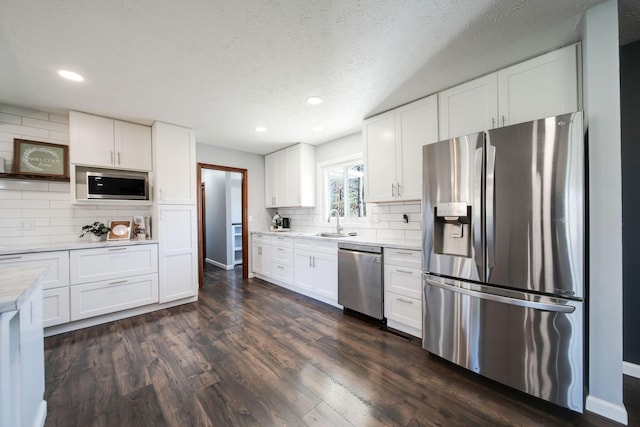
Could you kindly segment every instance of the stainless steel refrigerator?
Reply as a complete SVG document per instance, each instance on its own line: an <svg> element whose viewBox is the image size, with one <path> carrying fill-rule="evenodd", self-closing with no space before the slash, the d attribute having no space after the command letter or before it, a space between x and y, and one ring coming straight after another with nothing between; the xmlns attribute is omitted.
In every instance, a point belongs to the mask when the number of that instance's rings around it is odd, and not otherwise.
<svg viewBox="0 0 640 427"><path fill-rule="evenodd" d="M535 396L579 412L583 411L584 392L583 388L585 268L585 169L582 113L578 112L516 125L508 126L427 145L423 149L423 347L430 352L480 374Z"/></svg>

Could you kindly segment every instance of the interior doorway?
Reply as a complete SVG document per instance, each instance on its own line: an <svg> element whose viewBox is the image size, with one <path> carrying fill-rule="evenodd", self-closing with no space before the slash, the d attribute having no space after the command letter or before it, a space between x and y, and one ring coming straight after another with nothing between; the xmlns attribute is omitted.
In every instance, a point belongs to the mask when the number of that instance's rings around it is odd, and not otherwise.
<svg viewBox="0 0 640 427"><path fill-rule="evenodd" d="M210 164L198 163L197 172L197 179L201 189L198 193L198 258L199 280L199 287L202 288L204 283L203 274L205 256L211 256L211 251L206 249L206 240L203 233L212 233L211 226L207 227L207 206L211 206L211 197L207 197L207 182L203 182L203 175L206 175L208 171L217 171L225 173L235 173L240 174L240 223L236 220L225 224L227 233L234 239L241 242L240 246L242 254L242 275L243 279L248 279L248 215L247 196L248 192L247 175L247 169L235 168ZM233 236L235 229L237 234L237 229L241 230L241 236ZM238 248L238 244L234 244L234 249Z"/></svg>

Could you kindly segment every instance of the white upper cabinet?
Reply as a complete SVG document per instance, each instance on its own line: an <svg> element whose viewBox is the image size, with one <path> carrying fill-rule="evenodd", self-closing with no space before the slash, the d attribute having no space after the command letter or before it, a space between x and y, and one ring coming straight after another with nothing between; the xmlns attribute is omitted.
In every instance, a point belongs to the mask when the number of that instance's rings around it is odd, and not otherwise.
<svg viewBox="0 0 640 427"><path fill-rule="evenodd" d="M154 197L156 202L160 204L196 204L196 172L195 139L193 131L187 128L160 122L153 122L152 133L155 173Z"/></svg>
<svg viewBox="0 0 640 427"><path fill-rule="evenodd" d="M72 111L69 113L70 143L70 160L72 164L146 171L152 171L151 132L151 127L78 112Z"/></svg>
<svg viewBox="0 0 640 427"><path fill-rule="evenodd" d="M578 53L579 45L574 44L499 71L498 76L499 126L503 126L573 112L579 110L578 69Z"/></svg>
<svg viewBox="0 0 640 427"><path fill-rule="evenodd" d="M422 165L422 146L438 140L438 119L437 96L433 95L365 120L363 126L363 134L365 150L365 202L379 202L417 200L421 199Z"/></svg>
<svg viewBox="0 0 640 427"><path fill-rule="evenodd" d="M580 44L573 44L460 85L439 93L439 108L440 140L485 130L580 110L579 69L579 54Z"/></svg>
<svg viewBox="0 0 640 427"><path fill-rule="evenodd" d="M265 156L265 199L266 207L315 207L315 150L313 146L306 144L298 144Z"/></svg>
<svg viewBox="0 0 640 427"><path fill-rule="evenodd" d="M497 75L493 73L449 89L438 94L439 108L439 139L442 140L453 137L465 135L495 127L498 113L497 92Z"/></svg>
<svg viewBox="0 0 640 427"><path fill-rule="evenodd" d="M152 152L151 129L150 127L132 123L120 121L115 121L114 126L115 131L116 163L117 167L120 167L133 170L138 169L148 171L152 170Z"/></svg>

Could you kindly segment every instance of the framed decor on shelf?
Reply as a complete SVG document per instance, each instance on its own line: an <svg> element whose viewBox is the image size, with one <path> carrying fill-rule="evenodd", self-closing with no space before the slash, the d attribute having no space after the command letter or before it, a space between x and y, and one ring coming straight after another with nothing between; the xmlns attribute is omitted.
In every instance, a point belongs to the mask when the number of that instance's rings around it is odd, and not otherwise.
<svg viewBox="0 0 640 427"><path fill-rule="evenodd" d="M64 145L14 138L14 150L13 175L22 175L34 178L49 179L53 178L62 179L69 179L69 167L68 146Z"/></svg>
<svg viewBox="0 0 640 427"><path fill-rule="evenodd" d="M131 232L132 220L113 220L109 222L109 228L110 230L107 236L107 240L129 240L131 236Z"/></svg>

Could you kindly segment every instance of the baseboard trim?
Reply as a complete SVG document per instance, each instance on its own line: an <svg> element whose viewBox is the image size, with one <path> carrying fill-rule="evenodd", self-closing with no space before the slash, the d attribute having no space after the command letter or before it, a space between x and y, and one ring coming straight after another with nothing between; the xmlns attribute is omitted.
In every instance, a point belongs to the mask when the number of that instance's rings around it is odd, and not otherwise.
<svg viewBox="0 0 640 427"><path fill-rule="evenodd" d="M631 363L629 362L623 362L623 373L626 375L634 377L640 379L640 365Z"/></svg>
<svg viewBox="0 0 640 427"><path fill-rule="evenodd" d="M589 395L586 399L585 409L590 412L594 413L622 424L624 425L628 425L628 414L624 405L618 405L600 398Z"/></svg>
<svg viewBox="0 0 640 427"><path fill-rule="evenodd" d="M213 260L209 258L205 258L205 262L216 266L225 270L232 270L234 267L234 265L226 265L217 261Z"/></svg>

